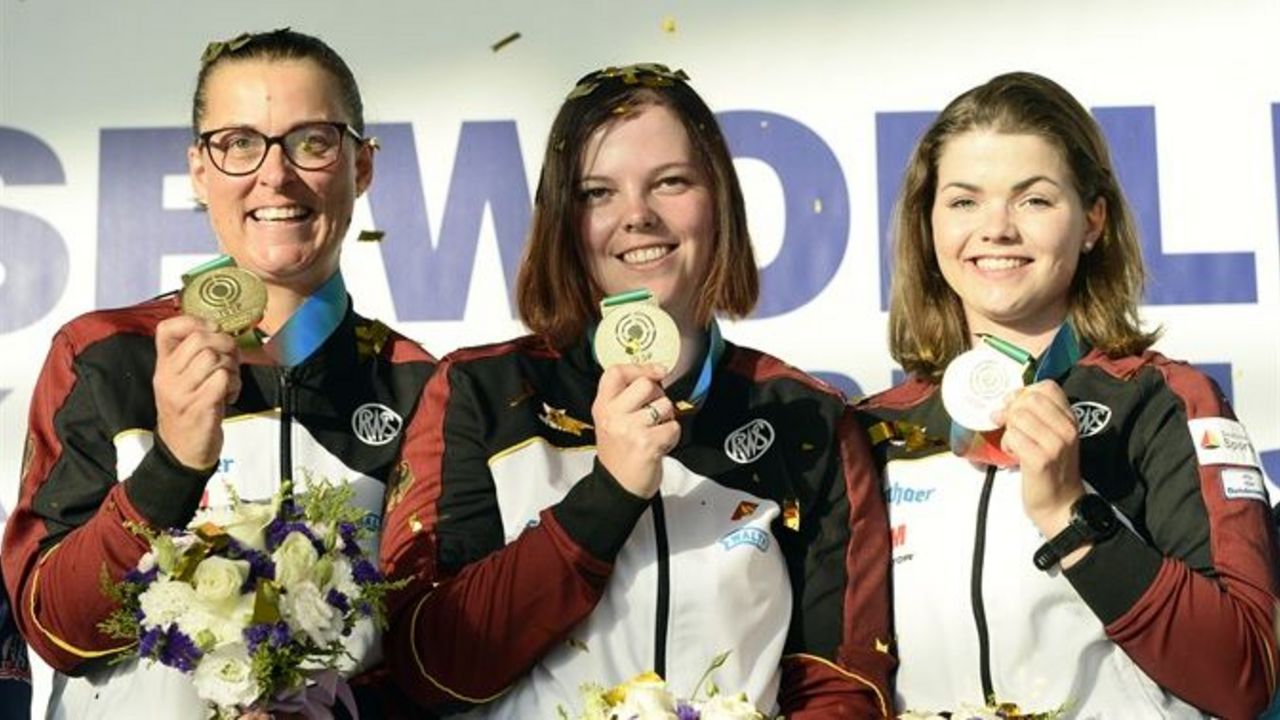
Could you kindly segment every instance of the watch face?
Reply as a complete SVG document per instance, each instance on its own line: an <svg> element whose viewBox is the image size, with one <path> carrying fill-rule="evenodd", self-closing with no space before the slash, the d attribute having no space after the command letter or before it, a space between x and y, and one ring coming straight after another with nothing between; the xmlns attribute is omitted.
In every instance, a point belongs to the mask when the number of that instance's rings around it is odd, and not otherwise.
<svg viewBox="0 0 1280 720"><path fill-rule="evenodd" d="M1114 511L1108 503L1098 495L1092 494L1086 494L1077 503L1074 509L1074 514L1081 520L1083 525L1081 529L1086 531L1092 538L1099 539L1110 537L1119 527L1119 521Z"/></svg>

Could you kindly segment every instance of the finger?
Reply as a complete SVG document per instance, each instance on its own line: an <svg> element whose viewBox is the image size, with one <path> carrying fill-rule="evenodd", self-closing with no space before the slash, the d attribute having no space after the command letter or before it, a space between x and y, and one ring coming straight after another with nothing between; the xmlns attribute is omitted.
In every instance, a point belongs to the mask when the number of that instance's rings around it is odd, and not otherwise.
<svg viewBox="0 0 1280 720"><path fill-rule="evenodd" d="M625 413L632 412L655 400L665 397L661 385L646 376L635 380L611 400L606 403L606 407L610 412Z"/></svg>
<svg viewBox="0 0 1280 720"><path fill-rule="evenodd" d="M231 373L225 370L218 370L205 377L193 393L193 407L209 407L218 409L220 414L221 409L225 406L226 398L233 382Z"/></svg>
<svg viewBox="0 0 1280 720"><path fill-rule="evenodd" d="M1017 401L1007 414L1009 424L1013 424L1016 416L1018 422L1034 422L1062 442L1069 443L1078 435L1077 425L1073 412L1058 399L1037 393L1029 393Z"/></svg>
<svg viewBox="0 0 1280 720"><path fill-rule="evenodd" d="M158 356L168 356L188 336L194 332L202 330L211 331L216 329L216 325L211 321L187 315L180 315L163 320L156 326L155 341Z"/></svg>
<svg viewBox="0 0 1280 720"><path fill-rule="evenodd" d="M676 418L675 405L670 399L663 395L647 403L644 407L653 407L657 418L656 422L651 423L655 426L670 422ZM651 414L646 411L646 414Z"/></svg>
<svg viewBox="0 0 1280 720"><path fill-rule="evenodd" d="M183 374L199 368L204 364L196 360L202 356L207 356L232 358L236 350L234 339L223 333L198 330L188 335L170 355L168 365L169 370L176 374Z"/></svg>
<svg viewBox="0 0 1280 720"><path fill-rule="evenodd" d="M602 398L608 401L618 395L636 380L642 378L646 378L655 383L660 383L666 372L659 366L655 365L615 365L606 369L602 375L598 385L597 394L598 399Z"/></svg>

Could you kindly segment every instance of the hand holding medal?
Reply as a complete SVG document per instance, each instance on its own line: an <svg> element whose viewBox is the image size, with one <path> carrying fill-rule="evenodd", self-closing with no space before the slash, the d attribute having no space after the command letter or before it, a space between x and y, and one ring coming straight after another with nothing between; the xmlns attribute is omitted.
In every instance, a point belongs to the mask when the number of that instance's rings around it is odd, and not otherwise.
<svg viewBox="0 0 1280 720"><path fill-rule="evenodd" d="M592 413L597 439L597 454L601 463L626 490L639 497L651 498L661 484L661 459L674 447L680 436L680 426L674 421L675 407L663 391L662 380L679 359L680 337L675 321L659 307L648 290L639 290L608 297L601 302L602 319L595 332L593 347L598 362L605 370L600 380Z"/></svg>
<svg viewBox="0 0 1280 720"><path fill-rule="evenodd" d="M991 335L979 335L983 343L956 357L947 367L941 385L943 404L953 421L950 440L952 452L971 461L1005 467L1016 465L1018 461L1001 448L1002 426L996 422L995 416L1004 406L1008 395L1026 386L1034 375L1036 364L1035 358L1022 349Z"/></svg>

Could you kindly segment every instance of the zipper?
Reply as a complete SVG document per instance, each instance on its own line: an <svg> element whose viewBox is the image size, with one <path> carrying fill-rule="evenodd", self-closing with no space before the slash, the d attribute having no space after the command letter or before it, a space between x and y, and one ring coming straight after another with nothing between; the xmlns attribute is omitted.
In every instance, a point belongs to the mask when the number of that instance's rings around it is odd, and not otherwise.
<svg viewBox="0 0 1280 720"><path fill-rule="evenodd" d="M666 531L665 514L661 491L653 497L652 514L655 533L658 569L657 608L656 608L654 672L661 677L666 677L665 661L670 607L670 578L669 545Z"/></svg>
<svg viewBox="0 0 1280 720"><path fill-rule="evenodd" d="M984 702L991 703L995 698L990 666L990 646L987 622L982 591L982 580L988 510L997 467L993 465L988 467L983 488L979 500L971 578L971 601L979 642L980 673Z"/></svg>
<svg viewBox="0 0 1280 720"><path fill-rule="evenodd" d="M280 479L282 484L289 482L293 473L291 431L293 416L293 389L291 373L292 368L285 367L280 370L279 381L280 421Z"/></svg>

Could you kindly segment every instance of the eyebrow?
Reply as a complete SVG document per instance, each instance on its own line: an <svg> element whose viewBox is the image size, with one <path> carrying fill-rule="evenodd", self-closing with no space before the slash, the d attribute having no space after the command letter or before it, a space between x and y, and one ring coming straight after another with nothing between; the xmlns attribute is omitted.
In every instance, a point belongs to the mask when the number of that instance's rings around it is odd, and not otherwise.
<svg viewBox="0 0 1280 720"><path fill-rule="evenodd" d="M1025 179L1014 184L1011 189L1015 192L1021 192L1034 185L1039 182L1046 182L1058 188L1062 187L1057 181L1047 176L1041 175L1037 175ZM972 184L958 181L954 181L942 186L939 191L945 190L949 188L955 188L970 192L980 192L981 188Z"/></svg>
<svg viewBox="0 0 1280 720"><path fill-rule="evenodd" d="M687 162L673 162L660 165L652 169L650 174L656 176L662 175L673 170L689 171L700 172L700 167L694 162L691 161ZM579 181L581 184L589 181L604 181L610 178L606 175L585 175Z"/></svg>

